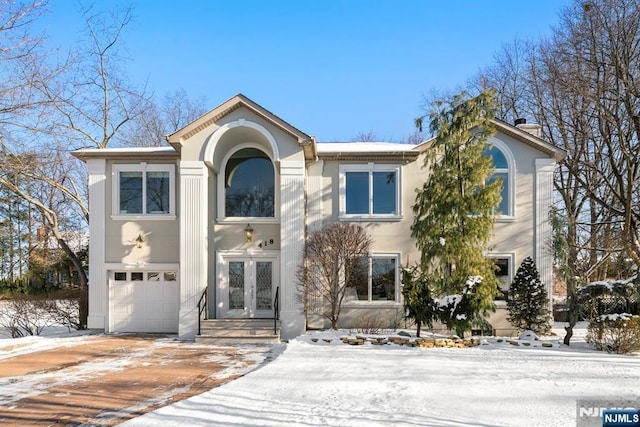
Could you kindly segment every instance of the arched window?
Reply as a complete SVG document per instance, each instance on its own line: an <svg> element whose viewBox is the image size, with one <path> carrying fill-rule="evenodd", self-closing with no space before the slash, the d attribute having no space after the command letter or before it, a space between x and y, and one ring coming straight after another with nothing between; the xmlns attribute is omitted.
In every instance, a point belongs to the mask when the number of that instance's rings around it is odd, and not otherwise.
<svg viewBox="0 0 640 427"><path fill-rule="evenodd" d="M498 215L510 217L514 215L513 197L513 185L514 187L512 168L512 161L510 155L506 147L499 147L493 144L488 146L484 150L483 154L491 158L495 169L493 176L489 180L490 182L498 178L502 178L502 187L501 194L502 198L496 210Z"/></svg>
<svg viewBox="0 0 640 427"><path fill-rule="evenodd" d="M261 150L254 148L243 148L234 153L228 160L225 166L224 176L225 206L225 217L260 217L273 218L275 214L275 201L274 197L275 179L274 167L270 158Z"/></svg>

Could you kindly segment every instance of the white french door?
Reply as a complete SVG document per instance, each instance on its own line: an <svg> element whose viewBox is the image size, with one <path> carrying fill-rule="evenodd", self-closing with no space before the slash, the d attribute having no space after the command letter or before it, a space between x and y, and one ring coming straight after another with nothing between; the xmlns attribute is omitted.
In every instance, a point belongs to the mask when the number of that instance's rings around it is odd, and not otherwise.
<svg viewBox="0 0 640 427"><path fill-rule="evenodd" d="M266 253L248 256L244 254L235 254L231 252L218 252L218 267L217 318L272 318L274 309L274 301L277 284L279 280L279 264L277 255Z"/></svg>

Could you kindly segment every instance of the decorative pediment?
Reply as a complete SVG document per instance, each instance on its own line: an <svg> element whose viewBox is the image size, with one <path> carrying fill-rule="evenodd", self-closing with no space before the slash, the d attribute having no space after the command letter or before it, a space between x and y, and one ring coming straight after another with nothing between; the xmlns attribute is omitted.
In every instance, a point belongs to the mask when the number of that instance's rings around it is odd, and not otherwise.
<svg viewBox="0 0 640 427"><path fill-rule="evenodd" d="M303 132L248 98L242 94L238 94L218 106L181 129L171 134L166 136L166 140L178 151L188 139L220 120L234 111L241 108L245 108L263 119L286 134L294 138L303 149L307 159L314 159L317 155L315 138Z"/></svg>

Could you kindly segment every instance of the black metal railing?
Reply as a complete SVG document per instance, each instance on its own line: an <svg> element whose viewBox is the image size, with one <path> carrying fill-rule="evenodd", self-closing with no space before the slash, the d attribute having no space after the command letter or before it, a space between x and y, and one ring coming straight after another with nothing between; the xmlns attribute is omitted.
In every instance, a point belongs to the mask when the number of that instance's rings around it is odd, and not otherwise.
<svg viewBox="0 0 640 427"><path fill-rule="evenodd" d="M279 319L279 285L276 289L276 291L274 301L274 334L277 334L277 322Z"/></svg>
<svg viewBox="0 0 640 427"><path fill-rule="evenodd" d="M208 285L204 290L199 300L197 305L198 309L198 335L200 335L201 331L201 326L202 314L207 308L207 295Z"/></svg>

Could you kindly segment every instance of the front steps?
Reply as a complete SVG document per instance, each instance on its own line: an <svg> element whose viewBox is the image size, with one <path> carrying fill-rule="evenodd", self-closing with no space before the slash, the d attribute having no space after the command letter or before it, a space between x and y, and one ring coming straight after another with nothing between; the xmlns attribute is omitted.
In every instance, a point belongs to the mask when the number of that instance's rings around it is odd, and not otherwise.
<svg viewBox="0 0 640 427"><path fill-rule="evenodd" d="M267 344L274 344L280 342L280 320L276 321L276 329L274 334L274 319L207 319L201 321L200 334L195 337L196 343L204 343L218 345L254 344L258 345Z"/></svg>

